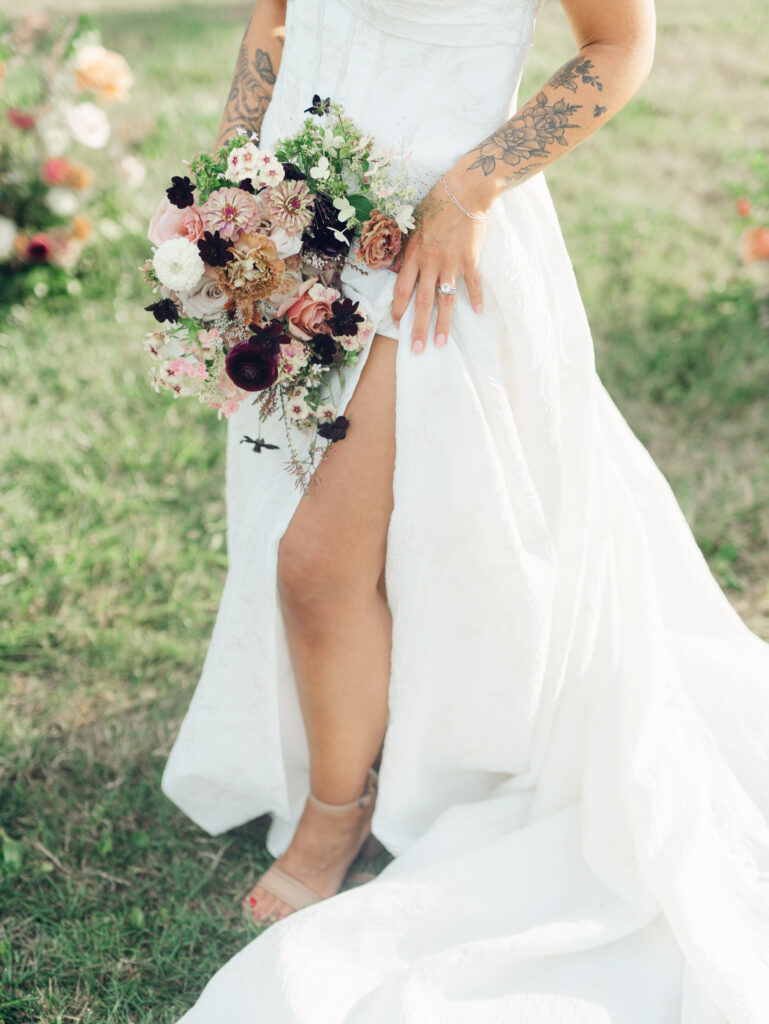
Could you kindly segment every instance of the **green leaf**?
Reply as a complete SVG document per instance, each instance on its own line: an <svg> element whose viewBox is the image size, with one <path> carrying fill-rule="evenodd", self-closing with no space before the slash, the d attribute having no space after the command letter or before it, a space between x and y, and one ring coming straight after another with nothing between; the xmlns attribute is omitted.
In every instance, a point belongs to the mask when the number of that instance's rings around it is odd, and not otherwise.
<svg viewBox="0 0 769 1024"><path fill-rule="evenodd" d="M350 203L355 210L357 216L361 222L366 221L374 207L374 205L369 198L361 194L353 194L348 197Z"/></svg>
<svg viewBox="0 0 769 1024"><path fill-rule="evenodd" d="M134 905L130 910L128 916L128 920L130 924L137 928L143 928L145 925L145 915L143 910L139 905Z"/></svg>
<svg viewBox="0 0 769 1024"><path fill-rule="evenodd" d="M20 872L22 865L24 852L22 843L3 833L2 838L2 849L1 854L4 868L11 873L16 874Z"/></svg>

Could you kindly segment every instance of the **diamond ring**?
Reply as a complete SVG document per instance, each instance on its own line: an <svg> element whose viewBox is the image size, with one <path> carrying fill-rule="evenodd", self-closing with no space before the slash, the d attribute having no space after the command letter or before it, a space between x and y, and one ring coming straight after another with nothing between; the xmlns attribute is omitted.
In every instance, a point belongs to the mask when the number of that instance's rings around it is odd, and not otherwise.
<svg viewBox="0 0 769 1024"><path fill-rule="evenodd" d="M439 294L449 295L453 295L457 293L457 289L450 284L445 282L436 287L436 293Z"/></svg>

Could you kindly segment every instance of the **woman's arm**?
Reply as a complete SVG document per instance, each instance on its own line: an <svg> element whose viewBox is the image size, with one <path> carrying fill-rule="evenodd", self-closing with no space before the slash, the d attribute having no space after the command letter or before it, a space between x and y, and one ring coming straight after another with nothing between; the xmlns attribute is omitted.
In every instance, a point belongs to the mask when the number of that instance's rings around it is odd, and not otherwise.
<svg viewBox="0 0 769 1024"><path fill-rule="evenodd" d="M216 150L235 133L236 127L241 126L252 132L259 132L263 118L271 98L281 57L283 29L285 21L286 0L259 0L255 7L241 43L231 87L216 141Z"/></svg>
<svg viewBox="0 0 769 1024"><path fill-rule="evenodd" d="M493 133L466 154L445 174L446 182L464 209L483 215L502 192L527 179L565 155L623 107L646 79L653 61L655 29L654 0L561 0L578 47L578 54L552 75L536 96ZM480 312L483 303L477 263L486 227L467 217L450 198L439 181L420 205L418 229L409 238L395 288L392 316L397 323L417 287L412 345L419 352L425 344L437 283L454 283L458 274L464 276L474 308ZM435 344L442 344L448 334L454 297L440 295Z"/></svg>

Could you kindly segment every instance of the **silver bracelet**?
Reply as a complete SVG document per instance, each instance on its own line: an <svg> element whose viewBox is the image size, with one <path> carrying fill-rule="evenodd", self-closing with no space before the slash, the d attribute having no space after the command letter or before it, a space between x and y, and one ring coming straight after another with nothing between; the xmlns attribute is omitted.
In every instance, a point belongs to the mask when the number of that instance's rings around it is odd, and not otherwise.
<svg viewBox="0 0 769 1024"><path fill-rule="evenodd" d="M477 214L467 210L458 200L449 187L443 174L440 179L440 180L450 198L466 216L475 221L480 223L484 222L488 219L485 214Z"/></svg>

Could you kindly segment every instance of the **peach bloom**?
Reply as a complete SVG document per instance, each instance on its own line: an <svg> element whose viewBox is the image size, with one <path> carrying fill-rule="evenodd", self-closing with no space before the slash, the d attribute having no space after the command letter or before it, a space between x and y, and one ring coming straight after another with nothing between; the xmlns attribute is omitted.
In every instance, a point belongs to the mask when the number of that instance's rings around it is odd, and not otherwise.
<svg viewBox="0 0 769 1024"><path fill-rule="evenodd" d="M746 230L739 239L738 246L738 253L743 263L749 263L758 261L769 260L769 227L754 227Z"/></svg>
<svg viewBox="0 0 769 1024"><path fill-rule="evenodd" d="M183 237L192 242L197 241L202 235L203 227L198 207L196 203L192 206L181 209L175 206L164 196L148 227L147 236L154 245L159 246L170 239Z"/></svg>
<svg viewBox="0 0 769 1024"><path fill-rule="evenodd" d="M360 247L363 258L367 266L374 269L390 266L400 251L402 243L402 235L395 220L379 211L373 210L366 222L362 225L360 239Z"/></svg>
<svg viewBox="0 0 769 1024"><path fill-rule="evenodd" d="M339 298L340 294L338 290L318 283L317 277L313 276L303 282L299 289L291 296L284 300L278 308L277 317L287 316L290 334L304 341L310 340L313 335L321 333L331 334L327 322L331 315L331 304Z"/></svg>
<svg viewBox="0 0 769 1024"><path fill-rule="evenodd" d="M90 220L86 215L77 215L73 218L71 230L74 237L84 242L91 235L92 227Z"/></svg>
<svg viewBox="0 0 769 1024"><path fill-rule="evenodd" d="M91 93L104 103L124 101L133 82L133 77L130 67L122 56L99 45L88 45L82 47L76 54L74 65L76 85L81 91Z"/></svg>
<svg viewBox="0 0 769 1024"><path fill-rule="evenodd" d="M88 168L82 165L72 164L65 180L65 185L79 191L83 191L91 187L94 179L92 171Z"/></svg>

